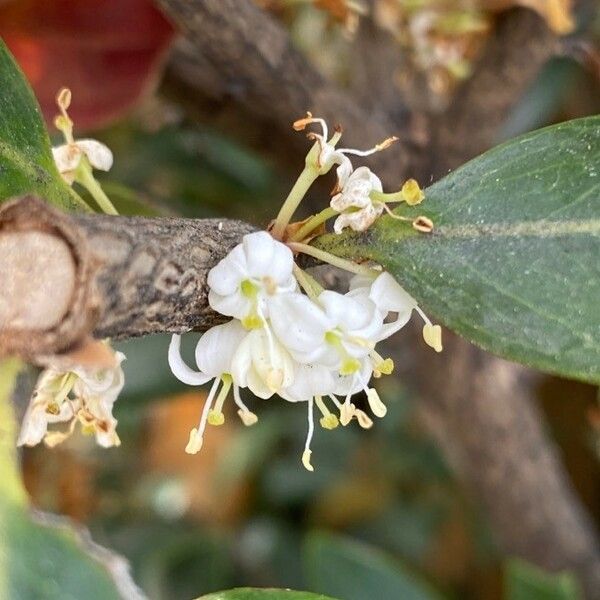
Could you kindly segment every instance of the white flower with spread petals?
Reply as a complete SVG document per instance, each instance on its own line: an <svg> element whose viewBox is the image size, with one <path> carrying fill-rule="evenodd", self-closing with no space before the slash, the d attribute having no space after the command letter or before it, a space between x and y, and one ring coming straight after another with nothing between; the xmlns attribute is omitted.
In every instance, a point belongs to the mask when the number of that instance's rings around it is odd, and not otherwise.
<svg viewBox="0 0 600 600"><path fill-rule="evenodd" d="M251 425L257 422L257 416L250 411L241 399L238 385L234 381L231 374L233 357L239 346L248 333L236 319L228 323L216 326L204 333L197 344L195 352L196 363L201 371L194 371L183 361L180 351L181 336L173 335L169 348L168 359L172 371L179 380L190 385L202 385L210 380L214 380L202 411L198 426L192 429L186 451L191 454L197 453L202 448L204 432L207 424L218 426L224 423L223 405L232 386L235 403L238 407L238 414L245 425Z"/></svg>
<svg viewBox="0 0 600 600"><path fill-rule="evenodd" d="M209 295L209 304L216 312L239 319L247 329L262 327L269 315L269 300L277 294L297 290L297 283L292 273L293 267L293 255L288 247L272 238L267 232L261 231L244 236L242 243L237 246L209 272L207 281L210 288Z"/></svg>
<svg viewBox="0 0 600 600"><path fill-rule="evenodd" d="M340 234L344 228L349 227L355 231L365 231L383 212L386 205L382 202L374 202L370 197L371 192L375 191L382 192L383 188L380 180L369 168L362 166L353 171L346 180L340 182L341 191L332 197L330 204L331 208L340 213L334 224L334 232Z"/></svg>
<svg viewBox="0 0 600 600"><path fill-rule="evenodd" d="M98 444L104 447L118 446L120 441L116 432L117 421L112 414L114 404L124 384L124 375L120 365L125 358L124 353L114 352L114 367L94 369L90 367L74 366L68 370L58 370L51 367L44 370L39 378L23 422L17 445L33 446L44 440L47 445L53 446L65 440L73 433L75 425L79 422L84 433L94 434ZM66 432L56 431L48 431L48 425L61 422L70 422L70 426Z"/></svg>
<svg viewBox="0 0 600 600"><path fill-rule="evenodd" d="M86 158L93 169L105 171L109 171L113 163L113 155L111 151L107 146L96 140L92 139L84 139L80 140L76 140L51 149L55 163L60 174L67 183L72 184L75 179L77 170L81 162L82 158Z"/></svg>

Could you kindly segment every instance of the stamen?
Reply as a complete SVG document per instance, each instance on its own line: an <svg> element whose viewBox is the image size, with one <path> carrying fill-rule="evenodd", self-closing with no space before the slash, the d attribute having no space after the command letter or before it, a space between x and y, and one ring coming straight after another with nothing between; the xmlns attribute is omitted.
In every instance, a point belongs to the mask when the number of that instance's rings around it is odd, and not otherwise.
<svg viewBox="0 0 600 600"><path fill-rule="evenodd" d="M311 463L311 456L312 452L310 446L314 432L313 407L313 399L308 400L308 429L304 452L303 451L302 460L303 466L309 471L315 471Z"/></svg>
<svg viewBox="0 0 600 600"><path fill-rule="evenodd" d="M354 414L361 428L365 429L369 429L373 426L373 422L370 418L364 411L355 408Z"/></svg>
<svg viewBox="0 0 600 600"><path fill-rule="evenodd" d="M315 396L315 400L317 405L323 416L319 421L321 426L326 429L331 430L335 429L339 424L337 416L331 413L325 405L321 396Z"/></svg>
<svg viewBox="0 0 600 600"><path fill-rule="evenodd" d="M223 424L225 420L224 415L222 411L223 405L231 387L232 383L232 379L230 375L225 374L220 378L223 384L215 403L214 409L210 410L208 416L208 424L215 426L219 426Z"/></svg>
<svg viewBox="0 0 600 600"><path fill-rule="evenodd" d="M434 325L420 307L417 305L415 308L425 323L422 332L424 341L437 352L441 352L443 350L442 339L442 333L440 325Z"/></svg>
<svg viewBox="0 0 600 600"><path fill-rule="evenodd" d="M418 204L422 202L425 196L418 183L415 179L411 178L406 181L403 185L401 189L401 194L403 199L409 206L413 206Z"/></svg>
<svg viewBox="0 0 600 600"><path fill-rule="evenodd" d="M185 448L185 452L188 454L194 454L198 453L201 449L203 442L203 437L199 432L197 428L193 428L190 432L189 440Z"/></svg>
<svg viewBox="0 0 600 600"><path fill-rule="evenodd" d="M267 374L266 381L267 387L273 392L278 392L281 388L283 384L284 378L283 370L273 367L275 360L275 349L273 336L268 323L258 303L256 309L258 315L262 320L265 330L267 336L269 353L269 357L271 368Z"/></svg>
<svg viewBox="0 0 600 600"><path fill-rule="evenodd" d="M311 112L307 111L307 115L305 118L299 119L294 122L292 126L295 131L303 131L309 124L316 123L321 125L323 138L327 141L328 135L328 128L326 123L324 119L320 118L314 118Z"/></svg>
<svg viewBox="0 0 600 600"><path fill-rule="evenodd" d="M239 386L233 383L233 390L234 400L239 409L237 413L245 426L250 426L255 424L258 420L257 415L250 411L247 407L242 400L240 395Z"/></svg>
<svg viewBox="0 0 600 600"><path fill-rule="evenodd" d="M57 129L62 132L67 144L74 144L74 140L72 132L73 128L73 123L69 116L67 111L70 105L72 96L70 89L65 87L60 89L56 97L56 102L61 114L54 119L54 124Z"/></svg>
<svg viewBox="0 0 600 600"><path fill-rule="evenodd" d="M382 418L386 415L387 411L387 407L383 403L380 398L378 392L373 388L367 388L365 385L364 391L366 392L369 405L374 415L380 418Z"/></svg>
<svg viewBox="0 0 600 600"><path fill-rule="evenodd" d="M336 397L332 394L328 394L328 396L334 403L338 409L339 410L341 410L343 406Z"/></svg>
<svg viewBox="0 0 600 600"><path fill-rule="evenodd" d="M181 341L181 336L177 334L173 334L168 351L168 363L174 375L181 381L186 384L195 386L202 385L211 379L209 376L200 371L194 371L185 363L181 355L180 349Z"/></svg>
<svg viewBox="0 0 600 600"><path fill-rule="evenodd" d="M423 216L419 216L413 221L412 225L414 229L420 232L427 233L431 233L434 228L434 224L432 220L427 217Z"/></svg>
<svg viewBox="0 0 600 600"><path fill-rule="evenodd" d="M369 355L372 361L374 371L373 376L378 379L382 375L389 375L393 372L394 368L394 363L392 359L388 358L384 359L381 355L374 350L372 350Z"/></svg>
<svg viewBox="0 0 600 600"><path fill-rule="evenodd" d="M369 150L363 151L347 148L337 150L344 154L349 154L363 157L368 156L388 148L389 147L398 140L398 137L394 136L387 138Z"/></svg>
<svg viewBox="0 0 600 600"><path fill-rule="evenodd" d="M191 454L195 454L200 451L203 443L203 436L212 402L216 393L221 380L219 378L215 378L204 405L199 423L197 428L193 428L190 433L190 437L187 445L185 449L186 453Z"/></svg>

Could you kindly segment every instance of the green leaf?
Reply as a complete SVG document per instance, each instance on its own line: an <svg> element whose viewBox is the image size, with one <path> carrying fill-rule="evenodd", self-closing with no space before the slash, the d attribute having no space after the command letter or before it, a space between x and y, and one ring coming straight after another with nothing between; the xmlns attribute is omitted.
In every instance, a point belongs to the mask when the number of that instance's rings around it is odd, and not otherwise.
<svg viewBox="0 0 600 600"><path fill-rule="evenodd" d="M231 590L213 593L203 596L196 600L336 600L330 597L307 592L287 590L275 589L247 588L240 588Z"/></svg>
<svg viewBox="0 0 600 600"><path fill-rule="evenodd" d="M13 359L0 362L0 598L26 600L77 600L84 598L91 600L117 600L122 597L115 583L117 579L122 590L127 589L131 598L141 598L125 570L114 568L116 564L123 565L122 559L93 543L82 533L73 529L63 520L55 527L57 518L48 516L32 519L27 504L27 496L20 477L15 444L17 427L12 407L12 395L21 366L19 361Z"/></svg>
<svg viewBox="0 0 600 600"><path fill-rule="evenodd" d="M404 205L396 211L411 218L422 214L434 220L435 228L433 234L418 234L409 224L386 217L363 234L327 235L319 239L318 246L340 256L369 258L381 264L394 275L431 315L469 340L494 353L546 371L593 382L600 382L600 115L545 128L506 143L473 160L427 189L424 203L411 208Z"/></svg>
<svg viewBox="0 0 600 600"><path fill-rule="evenodd" d="M348 600L363 600L367 598L376 598L380 600L432 600L442 598L433 589L402 565L376 549L343 537L324 533L318 533L308 536L305 548L305 569L310 587L322 593L329 594Z"/></svg>
<svg viewBox="0 0 600 600"><path fill-rule="evenodd" d="M518 559L513 559L508 563L506 571L506 600L581 600L583 596L575 578L569 573L549 574L536 567Z"/></svg>
<svg viewBox="0 0 600 600"><path fill-rule="evenodd" d="M26 79L2 40L0 41L0 202L12 197L32 193L63 209L89 210L72 189L64 183L55 166L51 153L50 142L38 104Z"/></svg>

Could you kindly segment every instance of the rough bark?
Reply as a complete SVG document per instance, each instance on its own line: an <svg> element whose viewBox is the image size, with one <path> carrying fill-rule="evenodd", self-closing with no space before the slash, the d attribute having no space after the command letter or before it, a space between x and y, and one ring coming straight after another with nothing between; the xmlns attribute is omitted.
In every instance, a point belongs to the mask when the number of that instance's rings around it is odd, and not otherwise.
<svg viewBox="0 0 600 600"><path fill-rule="evenodd" d="M170 218L118 217L99 215L67 215L34 198L28 197L5 204L0 211L0 245L11 255L20 256L19 268L6 269L5 282L0 291L0 353L16 353L28 358L65 351L78 345L93 333L95 337L126 338L161 332L179 332L207 328L223 320L208 307L206 281L207 271L236 244L244 234L254 230L250 225L225 219L201 220ZM35 329L21 317L31 312L30 305L40 308L40 289L46 298L47 313L41 311L38 319L44 326ZM72 283L72 293L56 295L53 290L62 283L56 281L56 272ZM48 262L48 252L58 243L69 250L59 254L54 252ZM21 274L33 272L37 277L24 280ZM36 244L36 254L28 250L33 237ZM14 277L20 280L19 285L12 285Z"/></svg>

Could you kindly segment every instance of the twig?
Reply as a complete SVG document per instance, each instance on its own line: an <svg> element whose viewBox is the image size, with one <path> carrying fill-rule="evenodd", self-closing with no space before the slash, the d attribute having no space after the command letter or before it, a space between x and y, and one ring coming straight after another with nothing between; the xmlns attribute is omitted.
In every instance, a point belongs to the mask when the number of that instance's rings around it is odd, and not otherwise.
<svg viewBox="0 0 600 600"><path fill-rule="evenodd" d="M249 225L232 220L123 217L96 215L69 215L59 212L40 200L28 197L4 205L0 211L0 247L3 251L0 266L3 284L0 288L0 354L16 353L28 358L65 351L82 343L92 332L97 337L125 338L160 332L181 332L209 327L223 320L207 306L206 273L246 234L254 229Z"/></svg>

